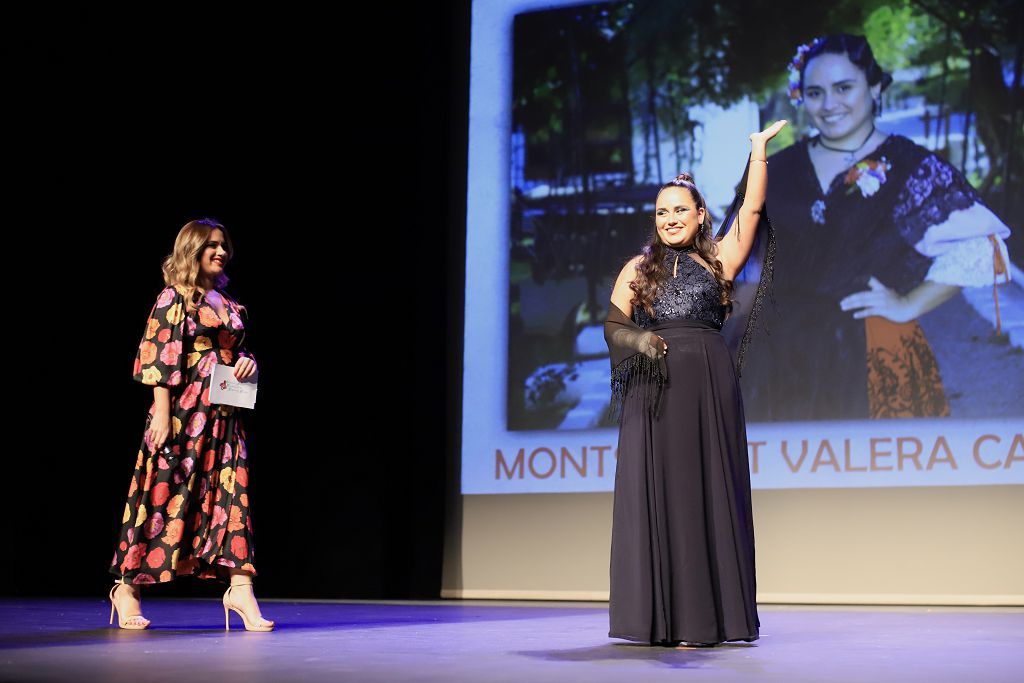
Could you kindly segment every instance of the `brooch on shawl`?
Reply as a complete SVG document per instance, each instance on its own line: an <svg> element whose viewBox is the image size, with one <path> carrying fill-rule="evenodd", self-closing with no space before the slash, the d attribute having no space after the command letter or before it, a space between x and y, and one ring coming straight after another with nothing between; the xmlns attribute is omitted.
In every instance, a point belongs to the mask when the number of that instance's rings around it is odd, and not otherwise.
<svg viewBox="0 0 1024 683"><path fill-rule="evenodd" d="M865 160L858 163L851 168L846 175L843 182L847 187L847 194L851 193L856 189L860 190L862 197L868 197L874 195L886 181L886 172L892 169L892 164L883 156L878 160Z"/></svg>
<svg viewBox="0 0 1024 683"><path fill-rule="evenodd" d="M846 193L850 194L859 189L862 197L869 197L875 194L886 181L888 171L892 169L892 164L883 156L877 160L868 159L860 162L851 167L843 179L843 183L846 188ZM820 197L812 205L810 211L812 220L818 224L825 224L825 202Z"/></svg>
<svg viewBox="0 0 1024 683"><path fill-rule="evenodd" d="M825 204L823 200L819 198L812 204L810 212L813 221L818 224L825 224L825 219L824 215L825 211Z"/></svg>

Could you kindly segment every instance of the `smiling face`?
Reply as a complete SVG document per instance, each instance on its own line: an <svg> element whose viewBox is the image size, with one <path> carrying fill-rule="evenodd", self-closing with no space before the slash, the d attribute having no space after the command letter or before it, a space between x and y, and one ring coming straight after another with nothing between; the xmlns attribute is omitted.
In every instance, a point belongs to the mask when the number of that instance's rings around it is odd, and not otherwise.
<svg viewBox="0 0 1024 683"><path fill-rule="evenodd" d="M804 71L803 94L806 110L824 139L832 141L839 145L851 142L860 143L871 128L873 121L873 100L881 94L881 84L869 86L863 71L849 60L846 54L822 53L812 58Z"/></svg>
<svg viewBox="0 0 1024 683"><path fill-rule="evenodd" d="M705 208L698 208L692 193L688 188L674 186L663 189L658 195L655 215L657 232L663 243L676 247L686 247L693 242L704 220Z"/></svg>
<svg viewBox="0 0 1024 683"><path fill-rule="evenodd" d="M204 246L199 255L200 275L206 281L211 283L216 282L217 276L221 275L230 257L230 253L227 249L223 232L218 228L213 228L210 233Z"/></svg>

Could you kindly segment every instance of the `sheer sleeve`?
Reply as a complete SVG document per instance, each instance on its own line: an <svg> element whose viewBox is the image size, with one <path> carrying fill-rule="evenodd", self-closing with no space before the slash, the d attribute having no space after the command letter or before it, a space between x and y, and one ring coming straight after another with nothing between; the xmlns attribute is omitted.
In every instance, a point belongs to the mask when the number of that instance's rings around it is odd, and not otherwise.
<svg viewBox="0 0 1024 683"><path fill-rule="evenodd" d="M186 317L184 297L173 287L166 287L159 295L150 313L143 336L136 355L133 372L133 379L147 385L169 387L174 387L182 384L185 359L183 352L184 330Z"/></svg>
<svg viewBox="0 0 1024 683"><path fill-rule="evenodd" d="M656 417L659 413L661 396L668 372L663 347L658 343L660 339L655 333L640 327L613 303L609 302L609 309L604 328L605 337L609 350L611 366L611 388L612 392L611 417L617 421L621 416L626 395L634 388L643 391L645 405Z"/></svg>

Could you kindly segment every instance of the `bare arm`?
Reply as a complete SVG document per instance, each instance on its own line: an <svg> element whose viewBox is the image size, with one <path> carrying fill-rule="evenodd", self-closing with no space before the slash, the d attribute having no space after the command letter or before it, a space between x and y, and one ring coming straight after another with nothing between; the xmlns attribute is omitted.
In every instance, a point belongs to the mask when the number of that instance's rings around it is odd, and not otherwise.
<svg viewBox="0 0 1024 683"><path fill-rule="evenodd" d="M724 278L732 281L745 265L751 253L756 235L755 230L764 207L768 180L767 167L767 143L786 124L786 120L779 120L760 133L751 134L751 156L744 195L744 200L726 234L718 244L718 257L722 264ZM738 223L741 229L736 229Z"/></svg>
<svg viewBox="0 0 1024 683"><path fill-rule="evenodd" d="M153 452L159 451L167 440L171 430L170 407L170 393L168 387L154 386L154 410L148 433Z"/></svg>
<svg viewBox="0 0 1024 683"><path fill-rule="evenodd" d="M154 386L154 394L155 412L160 413L169 414L170 408L170 393L168 387L158 386Z"/></svg>
<svg viewBox="0 0 1024 683"><path fill-rule="evenodd" d="M855 310L853 317L858 319L873 316L880 316L898 323L905 323L916 319L940 305L960 291L960 287L926 280L902 297L894 290L887 287L874 277L870 277L868 285L869 289L852 294L840 300L840 309L846 311Z"/></svg>
<svg viewBox="0 0 1024 683"><path fill-rule="evenodd" d="M634 295L634 291L630 289L629 285L637 277L636 267L642 257L638 256L630 260L622 269L613 288L610 301L617 307L628 317L632 317L633 307L630 302Z"/></svg>
<svg viewBox="0 0 1024 683"><path fill-rule="evenodd" d="M926 280L905 296L914 314L911 319L919 317L939 306L960 291L961 287Z"/></svg>

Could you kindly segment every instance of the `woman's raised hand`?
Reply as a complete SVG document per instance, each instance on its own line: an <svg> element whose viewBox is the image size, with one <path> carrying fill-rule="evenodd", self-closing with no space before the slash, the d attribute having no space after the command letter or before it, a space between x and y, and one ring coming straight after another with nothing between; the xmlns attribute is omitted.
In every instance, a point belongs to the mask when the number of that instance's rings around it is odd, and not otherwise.
<svg viewBox="0 0 1024 683"><path fill-rule="evenodd" d="M788 123L784 118L770 125L764 130L760 132L750 134L750 140L753 142L759 142L766 143L771 139Z"/></svg>

